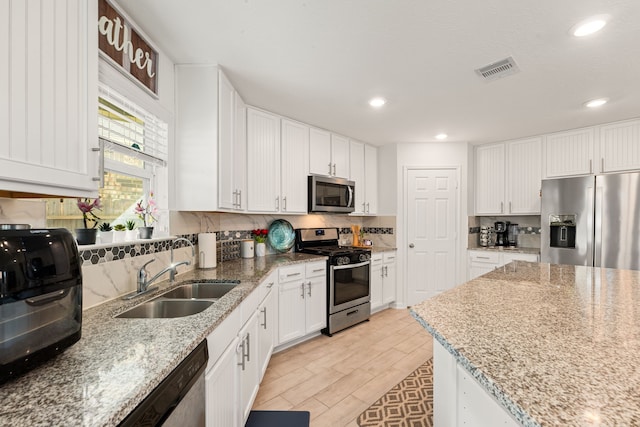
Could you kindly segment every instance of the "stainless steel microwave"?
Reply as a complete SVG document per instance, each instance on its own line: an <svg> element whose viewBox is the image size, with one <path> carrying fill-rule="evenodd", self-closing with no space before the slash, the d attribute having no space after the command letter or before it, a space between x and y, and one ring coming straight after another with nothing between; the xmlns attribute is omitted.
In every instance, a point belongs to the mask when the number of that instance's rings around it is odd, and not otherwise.
<svg viewBox="0 0 640 427"><path fill-rule="evenodd" d="M313 175L308 177L308 212L317 212L348 213L354 212L355 183L346 179L341 178L317 176Z"/></svg>

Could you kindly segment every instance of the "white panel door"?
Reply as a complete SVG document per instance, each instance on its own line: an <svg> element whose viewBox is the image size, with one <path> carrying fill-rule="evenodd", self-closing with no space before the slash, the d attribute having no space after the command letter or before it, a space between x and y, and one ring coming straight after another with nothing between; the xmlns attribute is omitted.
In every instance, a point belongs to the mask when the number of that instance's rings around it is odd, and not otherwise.
<svg viewBox="0 0 640 427"><path fill-rule="evenodd" d="M212 427L227 426L232 427L239 426L238 417L238 411L239 389L236 350L240 340L236 337L222 354L216 363L205 375L205 399L206 427Z"/></svg>
<svg viewBox="0 0 640 427"><path fill-rule="evenodd" d="M237 193L234 177L234 156L235 134L235 89L221 70L218 73L218 183L219 187L218 198L218 204L220 208L227 209L234 209L238 206ZM211 141L210 144L215 144L215 141Z"/></svg>
<svg viewBox="0 0 640 427"><path fill-rule="evenodd" d="M504 199L505 193L505 148L504 144L477 146L475 153L475 161L476 169L475 174L476 178L475 187L475 211L477 215L492 215L505 213Z"/></svg>
<svg viewBox="0 0 640 427"><path fill-rule="evenodd" d="M355 182L354 213L358 214L362 213L366 213L366 198L365 163L365 145L359 141L350 140L350 174L349 179Z"/></svg>
<svg viewBox="0 0 640 427"><path fill-rule="evenodd" d="M286 213L297 213L306 214L308 201L307 197L309 168L309 127L303 124L284 119L282 121L281 157L282 161L281 192L282 197L280 207L281 212Z"/></svg>
<svg viewBox="0 0 640 427"><path fill-rule="evenodd" d="M303 281L294 281L292 282L279 284L278 311L278 345L282 344L297 338L302 337L305 333L305 306L304 293L306 290Z"/></svg>
<svg viewBox="0 0 640 427"><path fill-rule="evenodd" d="M571 131L552 134L545 137L545 159L546 171L545 175L547 178L580 175L586 175L594 173L593 157L594 141L594 128L586 128Z"/></svg>
<svg viewBox="0 0 640 427"><path fill-rule="evenodd" d="M533 138L524 140L509 142L507 145L507 177L506 184L507 188L505 213L510 214L540 214L540 196L542 173L542 142L541 138Z"/></svg>
<svg viewBox="0 0 640 427"><path fill-rule="evenodd" d="M98 33L94 23L97 16L97 2L80 0L41 1L6 0L0 3L0 100L0 178L4 190L25 191L68 196L96 196L99 180L98 165L98 138L97 125Z"/></svg>
<svg viewBox="0 0 640 427"><path fill-rule="evenodd" d="M600 126L600 145L601 161L600 168L601 172L614 172L640 169L640 120L633 120Z"/></svg>
<svg viewBox="0 0 640 427"><path fill-rule="evenodd" d="M365 145L365 191L366 213L371 214L377 214L377 206L378 198L377 194L378 186L377 181L378 177L377 158L378 151L376 147L368 145Z"/></svg>
<svg viewBox="0 0 640 427"><path fill-rule="evenodd" d="M326 327L327 315L327 296L326 275L325 275L307 279L304 298L305 298L306 318L305 325L306 323L305 333L317 332Z"/></svg>
<svg viewBox="0 0 640 427"><path fill-rule="evenodd" d="M413 305L454 286L457 262L456 242L457 230L457 194L456 171L452 169L409 169L407 176L407 204L406 208L408 223L407 227L408 257L408 288L407 305Z"/></svg>
<svg viewBox="0 0 640 427"><path fill-rule="evenodd" d="M247 108L247 180L247 207L250 212L279 212L281 203L280 198L280 118L264 111Z"/></svg>
<svg viewBox="0 0 640 427"><path fill-rule="evenodd" d="M310 173L318 175L331 176L333 172L331 157L331 134L327 131L315 128L310 128L310 135L309 168Z"/></svg>
<svg viewBox="0 0 640 427"><path fill-rule="evenodd" d="M339 135L331 134L331 156L333 176L348 179L349 175L349 139Z"/></svg>

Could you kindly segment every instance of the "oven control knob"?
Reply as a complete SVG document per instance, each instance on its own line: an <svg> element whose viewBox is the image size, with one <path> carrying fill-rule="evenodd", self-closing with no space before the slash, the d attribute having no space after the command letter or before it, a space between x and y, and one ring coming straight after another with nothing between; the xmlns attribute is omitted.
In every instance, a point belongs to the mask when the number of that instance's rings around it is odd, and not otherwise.
<svg viewBox="0 0 640 427"><path fill-rule="evenodd" d="M368 254L364 254L364 253L359 255L359 261L363 262L368 260L370 259L370 255Z"/></svg>
<svg viewBox="0 0 640 427"><path fill-rule="evenodd" d="M350 263L350 261L349 257L345 256L343 256L337 258L337 264L340 265L346 265Z"/></svg>

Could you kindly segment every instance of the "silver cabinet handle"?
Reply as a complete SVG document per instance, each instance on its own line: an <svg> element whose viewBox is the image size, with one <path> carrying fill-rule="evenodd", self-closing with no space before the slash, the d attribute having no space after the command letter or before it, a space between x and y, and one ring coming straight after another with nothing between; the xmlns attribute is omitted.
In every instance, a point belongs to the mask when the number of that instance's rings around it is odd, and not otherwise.
<svg viewBox="0 0 640 427"><path fill-rule="evenodd" d="M512 203L513 202L509 201L509 213L512 213Z"/></svg>
<svg viewBox="0 0 640 427"><path fill-rule="evenodd" d="M363 213L366 212L366 203L362 202L364 203L362 203L363 207L362 211Z"/></svg>
<svg viewBox="0 0 640 427"><path fill-rule="evenodd" d="M416 246L412 243L410 243L409 246L409 248L413 248Z"/></svg>
<svg viewBox="0 0 640 427"><path fill-rule="evenodd" d="M304 288L305 284L304 281L301 285L301 296L304 300L305 294Z"/></svg>
<svg viewBox="0 0 640 427"><path fill-rule="evenodd" d="M323 268L318 268L320 269L315 269L311 271L314 273L320 272L326 270Z"/></svg>
<svg viewBox="0 0 640 427"><path fill-rule="evenodd" d="M274 283L275 282L271 282L267 285L267 289L268 287L269 289L273 287Z"/></svg>
<svg viewBox="0 0 640 427"><path fill-rule="evenodd" d="M330 163L327 165L329 166L329 170L328 175L331 176L332 174L332 164Z"/></svg>
<svg viewBox="0 0 640 427"><path fill-rule="evenodd" d="M237 190L234 190L232 194L233 194L233 200L234 198L232 205L233 207L237 207Z"/></svg>
<svg viewBox="0 0 640 427"><path fill-rule="evenodd" d="M300 275L302 273L297 272L295 273L290 273L285 276L287 277L292 277Z"/></svg>
<svg viewBox="0 0 640 427"><path fill-rule="evenodd" d="M501 206L500 213L504 213L504 202L501 202Z"/></svg>
<svg viewBox="0 0 640 427"><path fill-rule="evenodd" d="M310 280L308 283L307 281L308 291L308 296L310 297L312 296L311 289L312 284Z"/></svg>
<svg viewBox="0 0 640 427"><path fill-rule="evenodd" d="M238 190L238 208L241 209L242 209L242 191L240 190Z"/></svg>
<svg viewBox="0 0 640 427"><path fill-rule="evenodd" d="M384 278L384 267L381 267L381 277Z"/></svg>
<svg viewBox="0 0 640 427"><path fill-rule="evenodd" d="M250 344L250 333L247 333L246 340L246 345L247 351L246 358L247 362L250 362L251 353Z"/></svg>
<svg viewBox="0 0 640 427"><path fill-rule="evenodd" d="M589 161L589 172L590 174L593 173L592 162L591 158Z"/></svg>
<svg viewBox="0 0 640 427"><path fill-rule="evenodd" d="M490 257L482 256L476 256L476 258L481 259L490 259Z"/></svg>
<svg viewBox="0 0 640 427"><path fill-rule="evenodd" d="M604 158L602 156L601 161L601 168L600 172L605 172L604 162Z"/></svg>
<svg viewBox="0 0 640 427"><path fill-rule="evenodd" d="M279 197L278 195L275 199L276 204L276 208L274 209L279 210L280 208Z"/></svg>
<svg viewBox="0 0 640 427"><path fill-rule="evenodd" d="M104 187L104 177L105 171L104 160L104 140L100 137L98 141L100 145L91 149L91 151L99 153L98 168L98 176L91 179L94 181L99 182L99 187L102 188Z"/></svg>
<svg viewBox="0 0 640 427"><path fill-rule="evenodd" d="M283 200L283 209L281 210L286 211L287 209L287 198L288 197L284 196L282 202Z"/></svg>
<svg viewBox="0 0 640 427"><path fill-rule="evenodd" d="M236 349L236 353L237 353L242 349L241 353L240 354L240 362L237 363L238 367L239 365L244 372L245 368L245 339L243 339Z"/></svg>
<svg viewBox="0 0 640 427"><path fill-rule="evenodd" d="M384 273L385 277L388 277L388 267L386 266L384 266Z"/></svg>
<svg viewBox="0 0 640 427"><path fill-rule="evenodd" d="M263 315L263 320L265 322L260 325L266 330L267 328L267 317L266 310L267 312L267 307L265 307L260 310Z"/></svg>
<svg viewBox="0 0 640 427"><path fill-rule="evenodd" d="M368 201L366 204L366 213L370 213L370 205Z"/></svg>
<svg viewBox="0 0 640 427"><path fill-rule="evenodd" d="M336 176L336 165L334 162L333 167L333 175Z"/></svg>

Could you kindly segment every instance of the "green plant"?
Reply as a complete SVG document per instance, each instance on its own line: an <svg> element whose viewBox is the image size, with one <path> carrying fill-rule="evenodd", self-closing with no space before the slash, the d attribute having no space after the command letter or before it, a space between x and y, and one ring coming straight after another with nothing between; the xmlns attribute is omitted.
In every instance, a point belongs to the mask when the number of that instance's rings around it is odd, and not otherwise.
<svg viewBox="0 0 640 427"><path fill-rule="evenodd" d="M113 229L116 231L125 231L126 229L125 225L121 224L117 224L113 226Z"/></svg>
<svg viewBox="0 0 640 427"><path fill-rule="evenodd" d="M268 231L267 229L256 229L251 232L253 236L255 241L258 243L262 243L266 242Z"/></svg>
<svg viewBox="0 0 640 427"><path fill-rule="evenodd" d="M136 224L134 220L130 220L126 221L126 226L127 230L134 230L136 228Z"/></svg>
<svg viewBox="0 0 640 427"><path fill-rule="evenodd" d="M105 232L112 231L113 229L113 227L107 222L103 222L105 223L100 224L99 229L100 231Z"/></svg>

